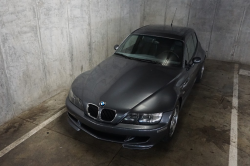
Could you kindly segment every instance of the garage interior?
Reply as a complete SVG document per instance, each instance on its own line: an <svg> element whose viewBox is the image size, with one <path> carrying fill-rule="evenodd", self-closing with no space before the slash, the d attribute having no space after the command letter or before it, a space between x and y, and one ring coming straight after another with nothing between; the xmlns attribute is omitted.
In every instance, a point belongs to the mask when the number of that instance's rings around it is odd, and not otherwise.
<svg viewBox="0 0 250 166"><path fill-rule="evenodd" d="M250 166L250 58L249 54L250 42L250 2L246 0L108 0L0 0L0 143L0 165L6 166L19 165L137 165L216 165L222 166L229 165ZM82 131L77 132L68 124L65 103L72 81L81 73L90 70L114 53L114 45L119 44L132 32L142 26L152 24L159 24L170 25L173 20L173 26L181 26L190 27L195 30L203 48L207 53L204 75L202 81L194 86L180 113L180 118L173 139L167 143L161 142L149 150L137 150L125 149L120 144L102 141L91 136Z"/></svg>

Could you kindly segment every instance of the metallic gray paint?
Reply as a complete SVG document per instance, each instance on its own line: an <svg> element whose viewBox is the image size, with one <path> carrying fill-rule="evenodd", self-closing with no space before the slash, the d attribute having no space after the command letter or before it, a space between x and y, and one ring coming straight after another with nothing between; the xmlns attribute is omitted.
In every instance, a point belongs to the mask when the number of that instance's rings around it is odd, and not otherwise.
<svg viewBox="0 0 250 166"><path fill-rule="evenodd" d="M83 124L97 131L121 135L134 136L148 136L149 140L146 142L141 143L141 142L136 143L122 142L124 147L144 149L151 147L165 136L169 129L169 120L171 119L173 110L178 101L182 101L181 106L183 105L195 82L197 74L201 69L205 60L205 53L198 41L198 45L196 49L195 57L201 57L201 63L195 64L191 64L182 68L170 67L128 59L117 55L113 55L105 60L93 69L82 74L77 77L72 84L72 90L74 94L82 100L83 108L80 109L75 106L67 99L66 104L71 115L75 116L79 123L73 121L69 116L71 126L78 130L81 129L93 136L97 138L110 141L115 141L101 138L83 128L80 124ZM120 123L125 116L129 113L158 113L160 112L164 112L163 116L159 124L153 125L140 125L124 124ZM107 123L90 118L85 108L86 108L88 103L92 103L98 105L101 100L107 103L103 108L117 110L117 114L115 118L112 122ZM168 27L150 26L146 26L132 33L154 33L157 35L164 35L164 37L176 37L174 38L185 40L185 36L194 31L189 28L176 28L177 30L173 31ZM155 33L159 28L163 28L160 32ZM163 31L164 27L167 31ZM155 28L155 31L151 30Z"/></svg>

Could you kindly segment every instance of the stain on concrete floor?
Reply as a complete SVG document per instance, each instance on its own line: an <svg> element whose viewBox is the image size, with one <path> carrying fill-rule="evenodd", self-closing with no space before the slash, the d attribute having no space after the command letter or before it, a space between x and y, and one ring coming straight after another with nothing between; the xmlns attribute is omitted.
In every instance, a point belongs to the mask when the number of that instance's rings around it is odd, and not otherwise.
<svg viewBox="0 0 250 166"><path fill-rule="evenodd" d="M4 134L7 134L9 132L16 132L18 129L19 131L19 129L22 125L22 123L17 123L19 122L13 124L9 124L5 127L7 128L2 129L4 130Z"/></svg>
<svg viewBox="0 0 250 166"><path fill-rule="evenodd" d="M230 130L219 130L217 129L213 126L205 126L199 129L196 130L198 130L203 134L204 138L207 143L212 143L216 145L219 149L225 152L226 152L224 148L224 144L229 145L230 145ZM218 141L219 140L221 141Z"/></svg>

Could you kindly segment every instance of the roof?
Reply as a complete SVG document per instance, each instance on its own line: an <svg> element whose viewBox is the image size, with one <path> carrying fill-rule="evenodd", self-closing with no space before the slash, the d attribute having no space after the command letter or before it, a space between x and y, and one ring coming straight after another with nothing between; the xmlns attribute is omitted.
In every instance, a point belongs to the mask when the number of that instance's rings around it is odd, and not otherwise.
<svg viewBox="0 0 250 166"><path fill-rule="evenodd" d="M173 26L167 25L149 25L142 27L138 29L131 33L134 34L139 34L144 35L155 36L171 38L184 41L186 36L191 32L194 32L194 30L190 28L186 27Z"/></svg>

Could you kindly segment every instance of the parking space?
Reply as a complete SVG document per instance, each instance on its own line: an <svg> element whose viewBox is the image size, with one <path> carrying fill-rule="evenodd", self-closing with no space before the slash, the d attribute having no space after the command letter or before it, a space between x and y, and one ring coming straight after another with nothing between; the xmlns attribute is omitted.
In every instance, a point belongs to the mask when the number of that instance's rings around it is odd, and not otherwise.
<svg viewBox="0 0 250 166"><path fill-rule="evenodd" d="M178 165L213 165L224 166L228 165L229 161L230 136L232 103L234 79L234 63L223 62L211 60L207 60L205 66L205 70L202 82L195 85L180 114L180 118L178 124L175 134L171 141L167 143L161 142L149 150L135 150L125 149L119 144L108 142L98 140L81 131L77 132L68 125L66 112L7 153L0 157L0 165L5 165L9 166L16 165L114 165L133 165L137 166L146 165L169 165L173 166ZM47 119L62 110L66 111L64 103L68 91L64 91L59 94L46 101L37 107L29 111L24 113L5 124L0 127L0 151ZM250 77L239 74L239 94L238 127L238 165L243 166L250 165L250 91L249 87L250 81ZM239 69L250 70L250 66L243 65L239 65Z"/></svg>
<svg viewBox="0 0 250 166"><path fill-rule="evenodd" d="M249 122L250 116L250 87L249 89L250 81L250 77L245 75L239 75L239 106L238 125L238 165L243 165L247 166L250 165L250 120ZM245 70L250 71L250 66L245 65L241 65L241 69Z"/></svg>

